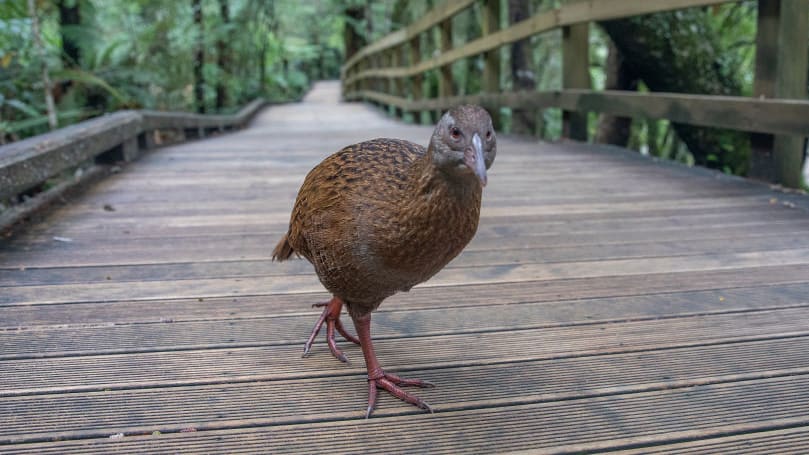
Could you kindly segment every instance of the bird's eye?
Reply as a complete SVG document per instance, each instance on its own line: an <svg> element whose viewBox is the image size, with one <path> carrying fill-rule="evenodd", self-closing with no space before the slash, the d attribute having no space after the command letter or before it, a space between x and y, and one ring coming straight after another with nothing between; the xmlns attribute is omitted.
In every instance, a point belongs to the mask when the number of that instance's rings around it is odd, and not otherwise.
<svg viewBox="0 0 809 455"><path fill-rule="evenodd" d="M461 133L460 129L456 127L452 127L450 131L451 136L452 138L457 140L458 139L461 137Z"/></svg>
<svg viewBox="0 0 809 455"><path fill-rule="evenodd" d="M492 134L491 130L488 130L486 133L486 139L489 140L492 138Z"/></svg>

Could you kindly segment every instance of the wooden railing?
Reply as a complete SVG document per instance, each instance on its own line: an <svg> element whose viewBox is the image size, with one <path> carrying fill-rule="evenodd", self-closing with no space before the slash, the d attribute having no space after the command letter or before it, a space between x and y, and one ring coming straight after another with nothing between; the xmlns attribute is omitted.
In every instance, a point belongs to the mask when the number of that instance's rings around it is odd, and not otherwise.
<svg viewBox="0 0 809 455"><path fill-rule="evenodd" d="M806 99L807 43L806 25L785 20L780 8L782 1L799 9L794 13L808 15L807 2L787 0L759 0L757 48L760 56L771 53L771 58L756 58L754 98L654 92L596 91L590 89L588 48L590 23L680 9L730 3L732 0L591 0L572 2L555 9L539 13L507 28L499 29L501 0L483 0L483 33L481 38L452 47L452 18L475 4L475 0L450 0L436 7L418 21L363 48L348 60L342 69L343 95L346 100L362 100L387 106L399 116L410 111L420 123L429 111L444 110L461 103L478 103L492 110L497 128L499 108L534 110L560 107L563 111L563 137L587 141L587 113L591 111L619 116L669 120L680 123L778 135L769 150L754 150L759 160L751 171L756 177L773 180L793 188L800 185L804 140L809 134L809 103ZM499 49L535 35L562 29L562 88L554 91L504 92L500 86ZM482 94L457 96L450 66L457 60L484 56ZM423 80L427 71L438 71L438 97L426 98L423 92ZM434 51L423 49L420 35L432 32L436 26L440 31Z"/></svg>
<svg viewBox="0 0 809 455"><path fill-rule="evenodd" d="M0 147L0 203L14 199L60 174L75 168L80 169L74 177L55 182L52 187L39 191L0 213L0 231L45 205L77 185L106 173L116 164L133 160L146 150L156 146L155 133L167 133L175 141L190 138L200 138L212 133L242 128L268 102L258 98L244 107L234 115L205 115L181 112L141 111L122 111L103 116Z"/></svg>

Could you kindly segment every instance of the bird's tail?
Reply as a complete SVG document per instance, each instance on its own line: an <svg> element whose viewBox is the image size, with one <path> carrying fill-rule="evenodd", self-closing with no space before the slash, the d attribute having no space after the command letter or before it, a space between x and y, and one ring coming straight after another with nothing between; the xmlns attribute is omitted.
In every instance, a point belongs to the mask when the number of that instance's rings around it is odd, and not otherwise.
<svg viewBox="0 0 809 455"><path fill-rule="evenodd" d="M273 251L272 258L275 261L284 261L290 258L294 252L294 251L288 240L288 234L285 234Z"/></svg>

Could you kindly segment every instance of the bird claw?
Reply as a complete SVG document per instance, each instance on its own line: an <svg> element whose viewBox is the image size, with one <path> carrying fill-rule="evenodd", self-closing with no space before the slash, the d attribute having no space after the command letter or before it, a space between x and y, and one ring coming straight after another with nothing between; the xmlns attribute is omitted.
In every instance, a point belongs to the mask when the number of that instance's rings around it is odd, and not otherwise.
<svg viewBox="0 0 809 455"><path fill-rule="evenodd" d="M381 388L385 390L395 397L407 403L411 404L432 414L434 410L427 402L401 389L399 386L414 386L422 388L434 388L435 384L419 379L405 379L393 374L382 372L380 376L373 378L369 378L369 402L365 418L369 419L375 408L378 394L378 389Z"/></svg>
<svg viewBox="0 0 809 455"><path fill-rule="evenodd" d="M330 302L313 303L313 307L325 307L317 321L308 339L304 345L304 352L302 356L304 358L308 357L312 346L324 323L326 324L327 334L327 342L329 349L334 357L344 363L351 364L349 360L336 344L335 337L335 331L339 332L345 339L356 344L360 344L359 339L347 332L343 326L339 318L340 312L342 308L342 301L335 297Z"/></svg>

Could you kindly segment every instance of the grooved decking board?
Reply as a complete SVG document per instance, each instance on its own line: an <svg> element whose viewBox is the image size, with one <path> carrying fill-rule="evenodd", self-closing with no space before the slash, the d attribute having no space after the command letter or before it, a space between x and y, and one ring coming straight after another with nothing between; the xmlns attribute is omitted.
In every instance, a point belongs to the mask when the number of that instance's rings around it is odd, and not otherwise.
<svg viewBox="0 0 809 455"><path fill-rule="evenodd" d="M375 345L381 363L392 370L451 366L625 352L738 341L809 335L806 321L809 316L809 306L747 313L706 315L683 318L490 332L458 333L419 337L390 338L380 337ZM325 346L319 344L308 361L301 362L301 346L296 344L232 348L212 346L194 346L193 350L167 350L152 352L0 361L0 373L5 379L0 389L0 396L79 390L92 390L173 384L187 384L251 380L268 380L362 373L364 369L360 348L345 344L345 352L355 363L348 365L333 361ZM136 333L137 341L148 343L147 334ZM272 335L263 331L258 335Z"/></svg>
<svg viewBox="0 0 809 455"><path fill-rule="evenodd" d="M250 235L207 238L125 239L114 239L102 242L91 239L71 239L70 243L50 240L46 243L37 245L24 252L12 252L6 255L10 264L17 269L32 267L51 267L60 265L89 266L124 264L154 264L190 261L241 260L269 261L272 248L282 235ZM666 240L659 246L649 246L649 255L653 255L668 243L688 244L692 242L713 245L715 249L725 243L755 242L770 239L777 236L785 240L805 239L804 233L809 231L809 221L795 222L757 222L754 226L718 227L713 226L669 232L665 229L649 231L635 231L600 233L542 235L506 233L501 237L477 238L470 243L469 250L454 261L453 265L482 265L484 260L474 258L486 253L497 262L514 262L520 258L510 258L507 251L500 256L499 250L532 249L533 261L567 259L564 251L554 251L567 246L567 252L580 250L583 245L593 245L596 249L590 253L581 252L577 255L598 259L598 249L616 245L630 248L634 245L638 250L649 244L658 242L663 235ZM542 248L551 250L547 256L543 254ZM273 269L283 271L287 264Z"/></svg>
<svg viewBox="0 0 809 455"><path fill-rule="evenodd" d="M420 287L426 287L505 282L520 282L585 277L628 275L651 273L715 270L791 264L809 265L809 249L789 249L785 250L691 256L676 256L542 264L534 263L511 263L496 265L446 268ZM0 299L0 304L56 303L70 301L88 301L134 299L166 299L196 297L215 297L258 294L263 293L275 294L319 292L323 288L315 274L290 274L283 276L270 276L231 278L192 279L179 281L115 283L111 281L91 284L69 284L35 285L23 287L6 287Z"/></svg>
<svg viewBox="0 0 809 455"><path fill-rule="evenodd" d="M645 444L665 443L671 437L702 437L745 431L809 424L809 376L792 377L727 383L679 389L554 402L452 411L430 415L421 414L373 419L369 421L356 420L186 433L175 433L155 436L94 439L52 444L35 444L13 447L21 453L54 453L55 449L71 448L78 453L106 453L113 450L129 453L167 453L203 451L212 447L226 453L266 453L298 451L313 453L353 453L371 451L382 453L459 453L473 447L482 452L529 450L548 453L572 453Z"/></svg>
<svg viewBox="0 0 809 455"><path fill-rule="evenodd" d="M556 303L530 303L487 306L410 309L404 306L401 311L381 312L374 318L375 339L415 336L512 330L575 324L581 321L643 319L785 307L809 306L809 285L780 287L775 286L738 292L709 292L630 298L580 301ZM23 358L74 354L158 351L162 349L190 349L207 346L218 347L303 344L318 313L308 313L302 308L303 314L261 318L238 318L238 314L229 314L226 321L221 317L206 321L141 324L100 324L94 327L73 327L34 328L0 331L0 359Z"/></svg>
<svg viewBox="0 0 809 455"><path fill-rule="evenodd" d="M301 345L319 312L309 306L328 297L305 261L270 263L271 250L286 227L298 186L312 165L344 145L375 137L398 137L425 144L432 128L399 124L363 105L337 102L337 84L318 85L306 102L267 109L244 131L157 149L66 202L0 245L0 453L385 453L429 451L439 453L518 451L577 452L617 450L682 453L794 451L805 449L809 391L809 198L722 174L655 161L613 148L589 144L551 143L502 136L485 193L479 232L466 251L430 282L385 301L373 321L382 366L438 383L439 388L417 391L440 412L428 416L382 393L375 418L362 420L367 390L360 348L339 342L354 363L344 366L331 357L320 337L308 359L300 359Z"/></svg>
<svg viewBox="0 0 809 455"><path fill-rule="evenodd" d="M418 287L409 292L392 296L378 309L379 313L404 309L441 308L453 309L486 305L539 302L559 302L559 307L570 308L570 301L602 298L607 305L617 302L633 302L626 309L634 310L626 316L638 316L635 307L648 305L660 315L705 310L714 302L727 309L743 309L756 300L758 292L753 290L754 286L774 287L769 292L779 292L780 286L786 286L784 293L789 294L793 288L802 289L808 281L809 266L776 266L750 269L653 274L638 276L584 278L536 282L502 283L485 285ZM309 294L264 295L241 297L133 301L129 300L98 302L0 306L0 328L13 330L39 325L62 326L99 325L118 323L240 319L305 313L310 311L311 303L327 300L328 294L321 292ZM591 305L586 314L595 318L607 316L597 305ZM783 302L783 297L776 297L773 302ZM681 298L676 297L679 292L687 293ZM577 305L589 305L586 300Z"/></svg>
<svg viewBox="0 0 809 455"><path fill-rule="evenodd" d="M270 259L272 250L281 235L259 235L217 237L204 239L194 238L136 239L129 241L125 238L106 241L110 244L99 250L94 247L98 239L71 239L67 241L49 240L45 243L35 244L22 251L13 251L4 253L6 268L44 267L65 265L78 266L95 266L107 264L139 264L196 261L262 259ZM809 231L809 220L789 221L756 222L751 226L711 226L698 229L623 231L609 231L575 234L558 234L544 235L530 232L516 233L506 233L502 236L477 238L470 243L469 251L513 249L518 248L547 248L563 246L574 247L595 245L651 243L659 240L687 242L705 240L720 244L727 239L766 238L776 236L796 238Z"/></svg>
<svg viewBox="0 0 809 455"><path fill-rule="evenodd" d="M120 238L124 235L130 238L146 238L237 235L247 233L283 232L289 219L269 220L262 216L219 214L215 216L155 217L130 218L120 216L113 219L105 218L103 224L96 219L86 217L78 218L69 223L44 222L32 227L20 236L28 242L47 241L55 235L69 238L87 236ZM692 208L688 207L674 209L663 206L637 213L614 210L595 214L585 213L561 213L550 216L525 216L505 215L498 217L484 216L481 221L480 229L493 228L507 228L514 224L534 223L540 231L562 227L568 229L595 229L602 228L608 230L625 226L652 226L657 223L673 225L715 221L722 222L766 220L771 217L778 219L804 216L799 212L786 209L779 204L757 204L719 209ZM97 211L103 211L104 200L97 204ZM197 194L189 202L197 201ZM167 198L162 192L160 197Z"/></svg>
<svg viewBox="0 0 809 455"><path fill-rule="evenodd" d="M670 233L677 231L724 228L754 228L769 223L800 222L806 218L796 211L770 207L754 211L749 208L740 212L729 211L689 216L688 212L675 216L649 216L645 214L617 219L522 216L482 219L475 239L494 239L506 236L525 235L551 237L561 234L595 234L618 231L625 232L638 232L649 231ZM252 219L242 215L229 215L221 213L215 216L205 217L201 216L187 217L181 223L178 218L138 219L109 219L102 223L80 230L75 222L43 233L30 233L26 238L26 247L53 245L53 235L73 239L72 243L93 240L113 240L127 244L135 244L146 240L173 239L180 241L203 238L229 240L233 237L248 236L252 238L278 237L287 230L288 220L272 223L258 216Z"/></svg>
<svg viewBox="0 0 809 455"><path fill-rule="evenodd" d="M753 453L760 455L804 455L809 452L809 426L800 426L800 427L727 436L687 442L670 444L654 447L645 447L638 449L632 449L615 452L624 455L659 454L675 455L704 454Z"/></svg>
<svg viewBox="0 0 809 455"><path fill-rule="evenodd" d="M179 431L190 426L222 429L243 426L248 419L252 425L280 425L316 420L334 420L360 417L366 392L361 374L336 377L210 385L60 394L41 396L7 397L0 401L0 443L110 435L120 432L142 433ZM407 373L415 377L429 377L438 387L419 392L439 412L484 406L496 406L564 400L578 397L634 393L740 380L748 380L809 373L809 336L784 340L737 343L706 347L694 347L639 353L581 357L414 371ZM376 416L388 416L418 412L407 405L384 397ZM37 419L47 409L50 414Z"/></svg>
<svg viewBox="0 0 809 455"><path fill-rule="evenodd" d="M682 256L712 255L756 252L767 246L768 251L809 248L809 237L802 233L789 236L774 234L747 238L671 241L661 241L649 243L590 245L586 249L579 246L484 250L470 249L464 252L447 267L451 268L516 263L554 263L579 260L595 260ZM0 278L0 286L14 286L103 282L160 281L224 277L266 276L314 273L307 261L299 260L280 265L267 259L197 262L177 262L123 265L40 267L4 270ZM205 254L196 248L196 254Z"/></svg>

